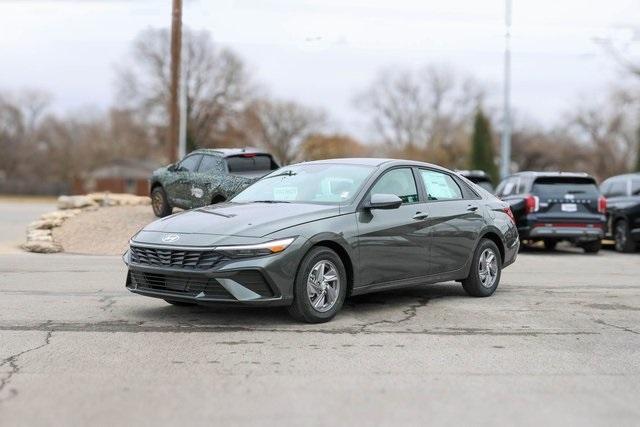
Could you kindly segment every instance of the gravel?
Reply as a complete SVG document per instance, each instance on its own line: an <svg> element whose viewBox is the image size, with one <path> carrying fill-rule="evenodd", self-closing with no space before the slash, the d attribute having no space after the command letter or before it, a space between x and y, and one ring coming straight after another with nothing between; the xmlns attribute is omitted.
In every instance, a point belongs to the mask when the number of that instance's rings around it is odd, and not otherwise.
<svg viewBox="0 0 640 427"><path fill-rule="evenodd" d="M53 236L55 241L62 245L65 252L70 253L98 255L120 255L126 250L130 237L136 233L139 229L156 219L150 206L114 206L101 208L91 211L86 211L65 221L62 226L53 230Z"/></svg>

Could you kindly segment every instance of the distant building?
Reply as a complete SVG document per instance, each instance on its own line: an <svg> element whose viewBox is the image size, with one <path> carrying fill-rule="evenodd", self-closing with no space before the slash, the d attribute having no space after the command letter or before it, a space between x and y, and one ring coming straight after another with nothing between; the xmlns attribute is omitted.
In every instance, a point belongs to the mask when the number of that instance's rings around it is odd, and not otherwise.
<svg viewBox="0 0 640 427"><path fill-rule="evenodd" d="M83 194L93 192L101 192L108 191L114 193L126 193L140 195L149 195L149 180L151 173L161 165L152 160L142 160L120 159L111 162L88 173L85 176L74 181L73 190L74 194Z"/></svg>

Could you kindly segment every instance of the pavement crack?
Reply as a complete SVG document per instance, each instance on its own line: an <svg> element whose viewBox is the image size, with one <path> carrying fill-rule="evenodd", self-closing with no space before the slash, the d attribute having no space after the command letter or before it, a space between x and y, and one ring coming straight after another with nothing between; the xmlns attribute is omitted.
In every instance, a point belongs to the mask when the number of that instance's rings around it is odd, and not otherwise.
<svg viewBox="0 0 640 427"><path fill-rule="evenodd" d="M599 324L611 327L616 329L635 334L640 335L640 332L634 330L624 326L621 326L609 323L604 321L600 319L595 319L595 322Z"/></svg>
<svg viewBox="0 0 640 427"><path fill-rule="evenodd" d="M404 323L409 321L414 318L417 314L417 310L427 305L431 298L419 298L418 301L410 305L402 311L404 316L397 320L381 320L364 323L361 327L360 332L364 332L368 328L379 325L384 324L389 324L396 325Z"/></svg>
<svg viewBox="0 0 640 427"><path fill-rule="evenodd" d="M100 308L103 312L110 311L111 307L116 303L115 298L112 296L105 296L107 295L100 297L99 301L101 304Z"/></svg>
<svg viewBox="0 0 640 427"><path fill-rule="evenodd" d="M0 403L7 401L16 396L18 392L15 388L9 389L7 397L1 397L4 390L10 383L13 377L19 373L21 369L18 359L25 354L38 350L50 344L50 341L54 331L47 331L44 343L37 346L12 355L0 361L0 367L8 365L10 369L0 380Z"/></svg>

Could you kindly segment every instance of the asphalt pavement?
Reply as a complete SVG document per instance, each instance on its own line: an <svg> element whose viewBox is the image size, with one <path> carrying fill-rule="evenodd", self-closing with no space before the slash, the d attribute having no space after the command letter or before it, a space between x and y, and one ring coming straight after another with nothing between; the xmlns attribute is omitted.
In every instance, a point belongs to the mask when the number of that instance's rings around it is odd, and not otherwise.
<svg viewBox="0 0 640 427"><path fill-rule="evenodd" d="M283 309L173 307L164 302L131 294L124 289L125 268L119 257L29 254L16 252L0 254L0 425L272 425L541 425L638 425L640 412L640 255L604 251L594 256L563 247L559 252L526 251L504 272L499 290L490 298L468 298L457 283L428 285L352 298L333 322L320 325L296 324Z"/></svg>

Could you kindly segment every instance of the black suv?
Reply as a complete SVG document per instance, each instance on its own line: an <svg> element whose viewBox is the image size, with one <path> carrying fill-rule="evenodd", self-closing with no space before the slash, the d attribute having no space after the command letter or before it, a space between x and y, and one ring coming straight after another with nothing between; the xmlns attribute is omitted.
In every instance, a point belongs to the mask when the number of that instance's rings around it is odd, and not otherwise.
<svg viewBox="0 0 640 427"><path fill-rule="evenodd" d="M490 176L486 172L482 170L457 170L456 172L470 181L484 189L493 194L494 192L494 188L493 183Z"/></svg>
<svg viewBox="0 0 640 427"><path fill-rule="evenodd" d="M279 167L270 154L253 149L200 149L186 155L180 162L155 170L152 175L151 180L150 194L154 213L160 218L171 214L173 208L191 209L228 200L265 175Z"/></svg>
<svg viewBox="0 0 640 427"><path fill-rule="evenodd" d="M600 189L603 195L607 200L607 223L605 235L615 240L615 247L617 251L624 252L634 252L638 247L640 243L640 173L636 173L616 176L609 178L602 183Z"/></svg>
<svg viewBox="0 0 640 427"><path fill-rule="evenodd" d="M600 193L594 178L584 173L542 172L521 172L504 179L497 188L496 195L509 203L515 218L521 240L534 241L543 241L548 250L554 249L558 241L564 240L569 241L584 249L586 253L597 253L601 247L601 240L604 236L606 200Z"/></svg>

